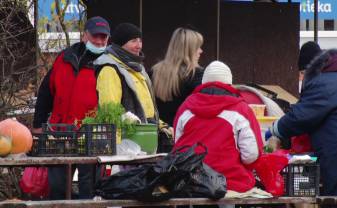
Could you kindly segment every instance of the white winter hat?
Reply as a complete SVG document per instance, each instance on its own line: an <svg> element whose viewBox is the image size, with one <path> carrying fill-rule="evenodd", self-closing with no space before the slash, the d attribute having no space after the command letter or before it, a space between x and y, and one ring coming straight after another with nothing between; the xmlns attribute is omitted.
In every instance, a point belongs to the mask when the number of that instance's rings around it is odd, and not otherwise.
<svg viewBox="0 0 337 208"><path fill-rule="evenodd" d="M230 69L227 65L222 62L218 61L213 61L207 66L204 72L202 80L202 83L212 82L217 81L222 82L228 84L232 84L232 74Z"/></svg>

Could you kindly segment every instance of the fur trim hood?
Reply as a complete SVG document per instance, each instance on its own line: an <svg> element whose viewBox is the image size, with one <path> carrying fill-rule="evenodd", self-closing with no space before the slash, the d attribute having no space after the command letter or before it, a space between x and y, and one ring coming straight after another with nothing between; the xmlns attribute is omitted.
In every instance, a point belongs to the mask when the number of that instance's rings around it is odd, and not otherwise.
<svg viewBox="0 0 337 208"><path fill-rule="evenodd" d="M305 80L308 81L315 77L321 73L328 72L337 72L337 49L331 49L329 50L323 51L320 55L316 56L311 62L305 75Z"/></svg>

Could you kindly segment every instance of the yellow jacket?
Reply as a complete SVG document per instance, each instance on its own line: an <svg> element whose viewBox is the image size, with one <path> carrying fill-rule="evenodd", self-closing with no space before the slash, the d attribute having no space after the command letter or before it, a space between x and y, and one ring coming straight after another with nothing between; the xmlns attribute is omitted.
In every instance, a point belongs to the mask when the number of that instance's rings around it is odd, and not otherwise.
<svg viewBox="0 0 337 208"><path fill-rule="evenodd" d="M154 118L157 122L158 117L154 97L152 91L152 84L144 68L143 68L141 72L137 72L129 67L116 57L111 54L104 54L95 61L95 65L101 66L101 69L98 74L97 79L97 90L100 104L112 102L117 103L121 103L127 111L130 111L138 116L144 123L150 118ZM141 106L137 105L138 102Z"/></svg>

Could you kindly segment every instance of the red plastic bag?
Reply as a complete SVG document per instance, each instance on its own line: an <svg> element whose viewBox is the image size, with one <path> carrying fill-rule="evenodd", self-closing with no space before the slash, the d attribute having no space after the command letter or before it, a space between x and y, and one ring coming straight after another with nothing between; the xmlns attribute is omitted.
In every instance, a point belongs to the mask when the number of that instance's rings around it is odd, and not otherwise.
<svg viewBox="0 0 337 208"><path fill-rule="evenodd" d="M295 153L301 153L312 152L313 150L311 144L310 139L308 134L302 134L304 135L296 136L291 138L291 151Z"/></svg>
<svg viewBox="0 0 337 208"><path fill-rule="evenodd" d="M286 154L282 154L281 152L277 152L279 153L264 154L254 163L254 167L256 171L258 177L259 177L267 192L271 193L274 196L282 196L284 193L284 180L280 173L281 170L285 168L288 164L288 160Z"/></svg>
<svg viewBox="0 0 337 208"><path fill-rule="evenodd" d="M49 192L48 179L48 169L45 167L26 167L24 171L23 175L19 183L21 189L24 193L29 194L35 197L43 198L48 196Z"/></svg>

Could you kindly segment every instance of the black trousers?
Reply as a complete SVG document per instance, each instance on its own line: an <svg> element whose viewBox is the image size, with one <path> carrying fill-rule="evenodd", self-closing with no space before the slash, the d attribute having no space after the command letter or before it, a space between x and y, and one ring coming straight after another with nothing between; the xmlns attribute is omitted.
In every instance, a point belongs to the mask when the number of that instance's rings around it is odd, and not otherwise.
<svg viewBox="0 0 337 208"><path fill-rule="evenodd" d="M90 199L94 197L94 189L96 170L96 165L77 165L73 167L72 173L72 177L76 167L78 170L78 175L79 195L79 199ZM66 193L66 166L56 166L48 168L48 181L50 189L49 196L49 200L58 200L65 199Z"/></svg>

